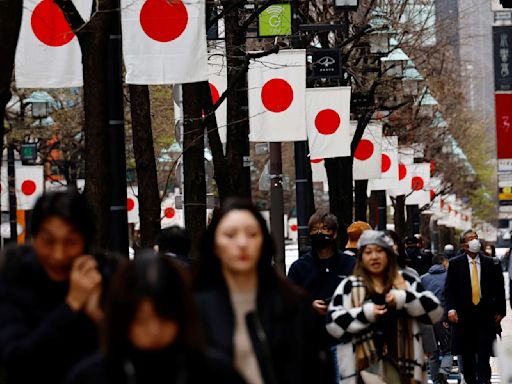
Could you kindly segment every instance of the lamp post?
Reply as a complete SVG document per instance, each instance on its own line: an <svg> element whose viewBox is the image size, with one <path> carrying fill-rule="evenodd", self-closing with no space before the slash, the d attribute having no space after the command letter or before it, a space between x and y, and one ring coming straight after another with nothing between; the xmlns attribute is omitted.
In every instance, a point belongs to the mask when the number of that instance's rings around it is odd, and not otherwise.
<svg viewBox="0 0 512 384"><path fill-rule="evenodd" d="M432 96L428 87L425 87L420 96L417 102L418 112L418 116L425 118L433 118L435 110L439 104L437 100Z"/></svg>
<svg viewBox="0 0 512 384"><path fill-rule="evenodd" d="M409 96L416 97L419 95L420 89L420 84L424 81L424 77L419 73L411 59L406 64L403 74L402 83L402 90L404 94Z"/></svg>

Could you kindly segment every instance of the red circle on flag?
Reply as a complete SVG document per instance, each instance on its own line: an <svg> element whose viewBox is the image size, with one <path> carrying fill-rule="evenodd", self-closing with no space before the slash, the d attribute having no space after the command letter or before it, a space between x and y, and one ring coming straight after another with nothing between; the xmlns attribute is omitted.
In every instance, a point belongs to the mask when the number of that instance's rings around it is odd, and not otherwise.
<svg viewBox="0 0 512 384"><path fill-rule="evenodd" d="M29 196L30 196L36 192L37 187L35 182L31 180L24 180L21 186L21 190L24 195Z"/></svg>
<svg viewBox="0 0 512 384"><path fill-rule="evenodd" d="M384 173L386 172L390 169L391 165L391 161L390 157L386 154L382 154L381 170L383 174Z"/></svg>
<svg viewBox="0 0 512 384"><path fill-rule="evenodd" d="M430 191L430 200L432 201L435 197L435 191L431 190Z"/></svg>
<svg viewBox="0 0 512 384"><path fill-rule="evenodd" d="M171 207L166 207L164 211L164 216L169 219L172 219L175 215L175 209Z"/></svg>
<svg viewBox="0 0 512 384"><path fill-rule="evenodd" d="M127 209L128 211L132 211L133 210L135 206L135 202L134 199L130 198L128 198L127 201Z"/></svg>
<svg viewBox="0 0 512 384"><path fill-rule="evenodd" d="M261 93L262 102L266 109L272 112L278 113L284 111L289 108L293 100L294 95L293 90L289 83L285 79L275 78L277 79L272 79L266 82L263 87Z"/></svg>
<svg viewBox="0 0 512 384"><path fill-rule="evenodd" d="M411 181L411 189L414 191L419 191L423 189L424 187L424 179L418 176L414 176Z"/></svg>
<svg viewBox="0 0 512 384"><path fill-rule="evenodd" d="M290 226L290 230L293 232L296 232L298 230L298 226L295 224L294 224Z"/></svg>
<svg viewBox="0 0 512 384"><path fill-rule="evenodd" d="M340 125L341 121L339 114L335 111L331 109L324 109L318 113L315 119L315 126L319 133L324 135L328 135L332 134L336 132Z"/></svg>
<svg viewBox="0 0 512 384"><path fill-rule="evenodd" d="M452 212L452 208L449 204L448 206L448 212L451 213Z"/></svg>
<svg viewBox="0 0 512 384"><path fill-rule="evenodd" d="M362 139L359 144L356 150L354 155L357 160L363 161L367 160L373 155L374 151L374 147L373 143L369 140L365 139Z"/></svg>
<svg viewBox="0 0 512 384"><path fill-rule="evenodd" d="M320 159L311 159L310 162L314 164L316 164L321 163L324 159L322 158L318 158Z"/></svg>
<svg viewBox="0 0 512 384"><path fill-rule="evenodd" d="M218 89L216 88L214 84L210 83L209 84L209 85L211 93L212 101L214 105L218 101L220 97L220 95Z"/></svg>
<svg viewBox="0 0 512 384"><path fill-rule="evenodd" d="M68 23L62 11L59 6L55 4L53 0L43 0L33 10L31 18L31 27L35 36L43 43L49 46L55 47L62 46L68 43L73 39L75 35Z"/></svg>
<svg viewBox="0 0 512 384"><path fill-rule="evenodd" d="M169 42L176 39L182 35L186 28L188 23L188 12L184 4L181 0L146 0L143 5L140 14L140 23L143 30L148 37L159 42Z"/></svg>
<svg viewBox="0 0 512 384"><path fill-rule="evenodd" d="M441 199L440 204L441 208L444 208L445 204L445 203L444 199Z"/></svg>
<svg viewBox="0 0 512 384"><path fill-rule="evenodd" d="M399 180L403 180L406 176L407 174L407 170L406 166L400 163L399 166Z"/></svg>

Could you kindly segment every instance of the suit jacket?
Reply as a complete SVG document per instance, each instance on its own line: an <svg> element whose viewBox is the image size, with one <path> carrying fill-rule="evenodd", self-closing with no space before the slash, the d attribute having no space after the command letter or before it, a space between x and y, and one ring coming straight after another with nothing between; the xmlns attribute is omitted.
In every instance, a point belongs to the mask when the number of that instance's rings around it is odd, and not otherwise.
<svg viewBox="0 0 512 384"><path fill-rule="evenodd" d="M503 275L500 266L491 258L480 254L480 282L481 298L479 306L478 316L475 316L475 309L472 300L471 277L467 255L463 254L450 260L445 290L446 311L456 310L459 321L454 327L454 348L457 352L469 348L474 348L476 343L483 344L487 348L491 348L497 329L494 318L498 314L505 316L506 312L506 306ZM480 337L467 337L467 335L474 334L477 329Z"/></svg>

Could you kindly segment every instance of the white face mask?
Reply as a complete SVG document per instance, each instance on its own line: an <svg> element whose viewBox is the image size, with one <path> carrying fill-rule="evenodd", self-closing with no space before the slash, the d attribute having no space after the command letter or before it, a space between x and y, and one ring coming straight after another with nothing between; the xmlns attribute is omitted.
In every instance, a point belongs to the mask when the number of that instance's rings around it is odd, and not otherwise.
<svg viewBox="0 0 512 384"><path fill-rule="evenodd" d="M472 239L468 244L468 249L470 252L477 253L479 252L481 248L481 244L479 240L477 239Z"/></svg>

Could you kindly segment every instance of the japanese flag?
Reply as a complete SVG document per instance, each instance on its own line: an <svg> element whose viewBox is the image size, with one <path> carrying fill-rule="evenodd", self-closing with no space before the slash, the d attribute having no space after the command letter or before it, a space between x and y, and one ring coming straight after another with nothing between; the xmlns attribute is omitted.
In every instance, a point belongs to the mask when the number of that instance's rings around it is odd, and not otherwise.
<svg viewBox="0 0 512 384"><path fill-rule="evenodd" d="M416 163L407 166L408 170L410 173L410 191L407 195L406 200L406 205L417 205L422 206L430 203L430 163Z"/></svg>
<svg viewBox="0 0 512 384"><path fill-rule="evenodd" d="M127 187L127 209L128 223L139 223L140 219L139 214L138 191L138 187L134 186L135 187Z"/></svg>
<svg viewBox="0 0 512 384"><path fill-rule="evenodd" d="M405 165L409 165L414 163L415 151L414 147L410 146L400 146L398 152L399 150L399 159L401 164Z"/></svg>
<svg viewBox="0 0 512 384"><path fill-rule="evenodd" d="M222 94L227 90L227 63L225 54L220 51L217 52L213 52L209 55L208 60L209 83L213 104L217 102ZM215 112L217 124L221 142L226 143L227 127L227 100L226 98Z"/></svg>
<svg viewBox="0 0 512 384"><path fill-rule="evenodd" d="M334 87L328 88L324 87L322 88L311 88L306 90L306 116L307 132L311 158L317 158L321 157L326 158L350 156L351 152L350 147L351 142L350 121L350 105L351 87Z"/></svg>
<svg viewBox="0 0 512 384"><path fill-rule="evenodd" d="M61 88L82 86L83 82L82 69L82 57L78 40L68 23L61 9L51 0L24 0L22 20L15 61L15 69L16 87L21 88ZM82 18L86 21L91 17L92 0L72 0Z"/></svg>
<svg viewBox="0 0 512 384"><path fill-rule="evenodd" d="M175 208L175 197L168 197L162 201L161 206L161 227L164 228L175 225L183 227L184 225L184 221L183 210Z"/></svg>
<svg viewBox="0 0 512 384"><path fill-rule="evenodd" d="M353 180L366 180L374 178L380 178L381 174L382 150L382 123L370 123L365 129L362 137L354 154L353 169ZM356 124L351 124L352 133L351 138L355 134Z"/></svg>
<svg viewBox="0 0 512 384"><path fill-rule="evenodd" d="M44 193L44 171L43 166L21 166L23 165L15 167L15 182L17 205L19 210L29 210L33 208L37 199Z"/></svg>
<svg viewBox="0 0 512 384"><path fill-rule="evenodd" d="M273 142L302 141L307 139L306 130L305 96L306 88L306 63L305 50L283 50L278 53L267 56L251 63L248 74L250 130L249 140L256 142Z"/></svg>
<svg viewBox="0 0 512 384"><path fill-rule="evenodd" d="M121 0L122 35L123 41L123 53L126 70L126 82L130 84L167 84L199 82L208 80L208 75L205 21L205 0Z"/></svg>
<svg viewBox="0 0 512 384"><path fill-rule="evenodd" d="M310 160L312 172L312 181L315 182L320 182L327 183L328 181L325 166L325 162L323 158L318 158L320 159L312 159Z"/></svg>
<svg viewBox="0 0 512 384"><path fill-rule="evenodd" d="M7 167L4 161L4 165L1 167L0 174L0 197L1 211L8 211L9 209L9 204L8 195L9 197L8 188L8 178Z"/></svg>
<svg viewBox="0 0 512 384"><path fill-rule="evenodd" d="M396 184L390 191L390 196L394 196L405 195L410 192L411 173L407 166L413 163L413 157L412 153L405 152L402 147L399 147L398 152L398 180Z"/></svg>
<svg viewBox="0 0 512 384"><path fill-rule="evenodd" d="M296 217L293 217L288 220L288 227L287 225L288 231L288 238L292 240L297 240L298 238L298 222Z"/></svg>
<svg viewBox="0 0 512 384"><path fill-rule="evenodd" d="M396 184L398 180L398 173L399 169L398 162L398 136L383 136L382 141L381 175L380 179L373 179L369 180L369 188L372 190L388 190L393 188Z"/></svg>

